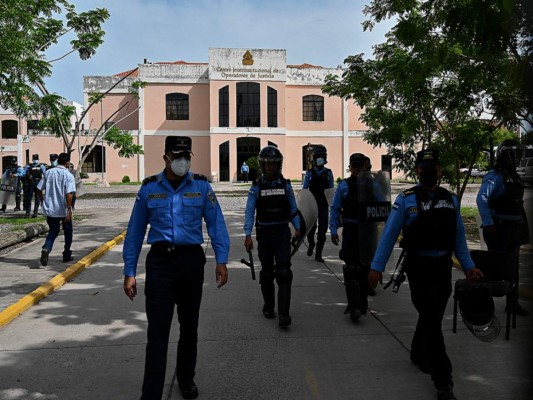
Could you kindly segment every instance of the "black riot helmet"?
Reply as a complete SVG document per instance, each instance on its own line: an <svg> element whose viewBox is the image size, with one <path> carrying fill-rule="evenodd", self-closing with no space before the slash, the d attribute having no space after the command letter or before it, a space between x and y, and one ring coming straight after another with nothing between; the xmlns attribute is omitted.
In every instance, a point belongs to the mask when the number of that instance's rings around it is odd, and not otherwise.
<svg viewBox="0 0 533 400"><path fill-rule="evenodd" d="M281 175L281 171L282 167L283 157L280 151L276 147L272 146L265 146L260 152L258 156L258 160L260 165L260 168L264 177L269 180L273 180L278 179Z"/></svg>
<svg viewBox="0 0 533 400"><path fill-rule="evenodd" d="M516 168L519 164L524 152L522 145L516 140L512 139L506 139L500 143L497 149L496 156L496 161L497 165L503 167L507 166L509 167Z"/></svg>
<svg viewBox="0 0 533 400"><path fill-rule="evenodd" d="M481 341L488 342L495 340L498 336L500 331L500 324L494 314L495 307L492 295L490 289L481 283L471 283L467 282L463 290L462 296L459 300L459 307L463 321L472 334Z"/></svg>
<svg viewBox="0 0 533 400"><path fill-rule="evenodd" d="M312 156L314 165L320 167L326 164L327 164L327 150L325 146L321 145L316 145L313 150ZM320 159L324 160L323 161L322 163L319 159ZM318 162L316 161L319 160Z"/></svg>

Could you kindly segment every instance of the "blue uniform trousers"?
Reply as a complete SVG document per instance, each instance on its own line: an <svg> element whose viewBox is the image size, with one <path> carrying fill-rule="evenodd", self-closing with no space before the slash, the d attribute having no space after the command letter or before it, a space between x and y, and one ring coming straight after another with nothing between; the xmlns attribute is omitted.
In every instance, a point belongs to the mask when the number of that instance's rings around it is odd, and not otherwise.
<svg viewBox="0 0 533 400"><path fill-rule="evenodd" d="M451 362L447 355L442 330L442 322L448 300L452 292L451 277L452 260L451 256L435 257L427 257L413 256L408 253L406 263L407 274L411 293L411 299L419 315L418 321L411 345L411 360L426 360L431 366L434 385L438 388L452 383L452 367Z"/></svg>
<svg viewBox="0 0 533 400"><path fill-rule="evenodd" d="M177 305L177 313L180 326L180 333L177 351L177 363L176 370L178 383L191 384L195 373L197 355L198 323L204 277L205 255L200 245L182 246L173 246L165 244L154 244L147 256L146 263L146 279L145 290L148 325L145 368L141 400L161 400L164 385L166 369L169 337L174 310L174 306Z"/></svg>

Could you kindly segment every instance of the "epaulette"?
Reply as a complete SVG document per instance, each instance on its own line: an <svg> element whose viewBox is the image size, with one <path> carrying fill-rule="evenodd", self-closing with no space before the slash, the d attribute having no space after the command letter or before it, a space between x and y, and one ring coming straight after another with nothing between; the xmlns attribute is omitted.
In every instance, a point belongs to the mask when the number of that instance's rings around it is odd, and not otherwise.
<svg viewBox="0 0 533 400"><path fill-rule="evenodd" d="M157 180L157 175L153 175L148 177L143 180L142 185L152 182L158 181Z"/></svg>
<svg viewBox="0 0 533 400"><path fill-rule="evenodd" d="M205 175L199 174L194 173L193 175L193 179L198 180L200 180L207 181L207 177Z"/></svg>
<svg viewBox="0 0 533 400"><path fill-rule="evenodd" d="M410 188L402 191L403 196L407 196L410 195L415 194L415 189L416 191L417 186L414 186Z"/></svg>

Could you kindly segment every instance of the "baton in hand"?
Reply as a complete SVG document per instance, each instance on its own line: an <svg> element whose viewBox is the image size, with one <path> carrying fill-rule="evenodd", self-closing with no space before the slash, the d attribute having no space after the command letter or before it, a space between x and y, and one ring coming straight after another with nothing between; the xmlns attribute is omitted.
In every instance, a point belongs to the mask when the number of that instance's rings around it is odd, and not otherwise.
<svg viewBox="0 0 533 400"><path fill-rule="evenodd" d="M249 251L248 249L249 261L246 261L243 257L240 262L250 267L251 271L252 279L255 280L256 278L254 266L254 263L251 248Z"/></svg>

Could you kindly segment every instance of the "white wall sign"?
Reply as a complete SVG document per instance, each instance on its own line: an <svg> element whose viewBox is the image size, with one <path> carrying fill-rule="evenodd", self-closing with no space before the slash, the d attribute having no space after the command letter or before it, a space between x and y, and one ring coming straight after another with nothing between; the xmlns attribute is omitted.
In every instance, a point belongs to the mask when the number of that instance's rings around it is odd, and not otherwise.
<svg viewBox="0 0 533 400"><path fill-rule="evenodd" d="M246 49L224 48L209 48L209 80L270 81L280 81L284 82L286 79L286 50L276 49Z"/></svg>

